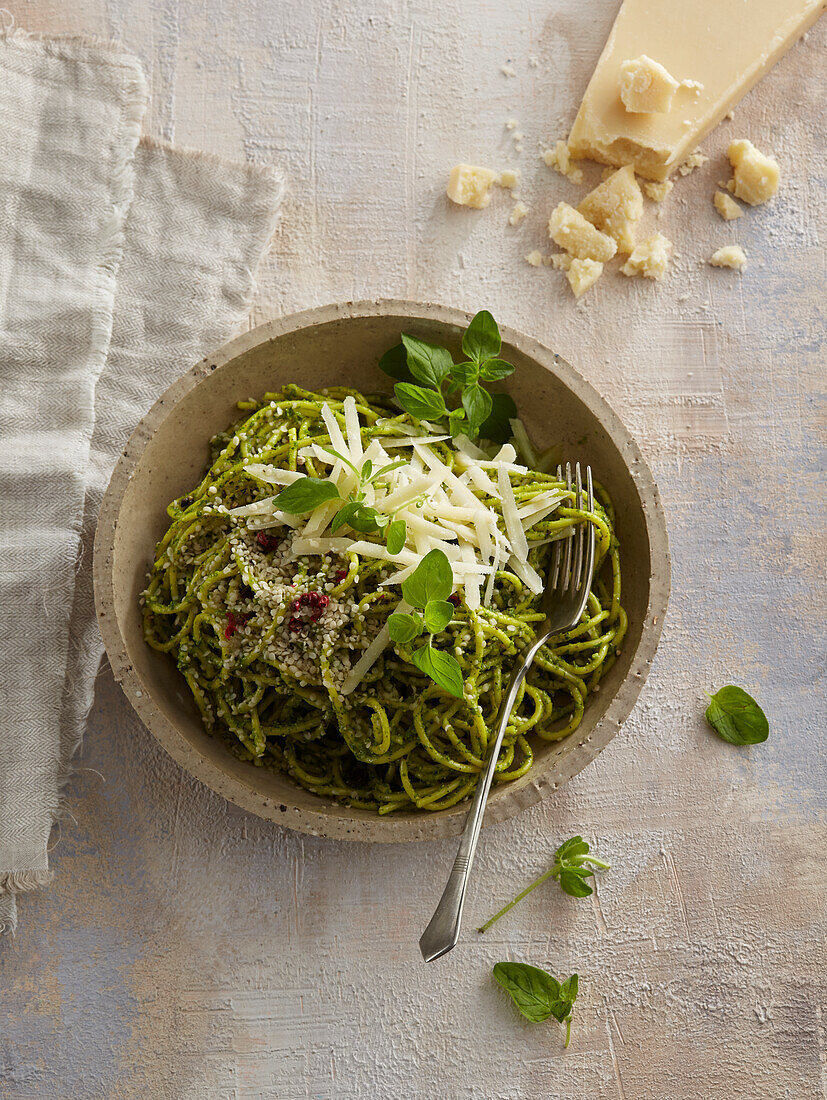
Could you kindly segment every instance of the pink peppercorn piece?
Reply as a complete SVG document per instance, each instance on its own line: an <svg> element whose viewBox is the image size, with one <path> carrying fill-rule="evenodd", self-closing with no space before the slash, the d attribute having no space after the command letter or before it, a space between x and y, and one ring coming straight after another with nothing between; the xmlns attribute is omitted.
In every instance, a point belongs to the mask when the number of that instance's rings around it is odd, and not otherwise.
<svg viewBox="0 0 827 1100"><path fill-rule="evenodd" d="M452 593L448 598L448 602L452 603L454 607L458 607L461 601L459 595L456 593Z"/></svg>
<svg viewBox="0 0 827 1100"><path fill-rule="evenodd" d="M250 613L245 613L237 614L233 612L227 612L227 622L224 631L224 635L225 639L230 639L236 632L240 626L247 622L250 617Z"/></svg>
<svg viewBox="0 0 827 1100"><path fill-rule="evenodd" d="M298 632L310 623L317 623L331 601L326 594L314 591L301 594L290 604L291 616L288 622L288 628L291 633ZM310 615L305 617L296 614L303 608L310 608Z"/></svg>
<svg viewBox="0 0 827 1100"><path fill-rule="evenodd" d="M266 552L274 550L279 546L280 540L276 537L268 534L264 531L256 533L256 541L262 549Z"/></svg>

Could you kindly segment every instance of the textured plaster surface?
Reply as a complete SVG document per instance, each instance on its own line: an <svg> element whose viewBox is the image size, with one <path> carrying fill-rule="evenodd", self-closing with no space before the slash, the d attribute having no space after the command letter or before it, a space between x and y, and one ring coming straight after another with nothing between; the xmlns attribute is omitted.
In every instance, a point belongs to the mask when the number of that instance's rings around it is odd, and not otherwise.
<svg viewBox="0 0 827 1100"><path fill-rule="evenodd" d="M679 256L663 286L609 275L577 306L559 272L526 266L553 205L582 193L541 163L537 145L564 135L614 16L615 1L308 0L304 3L201 0L10 0L19 26L118 37L141 56L152 85L151 132L181 143L283 165L292 178L285 216L262 277L257 319L327 301L378 296L423 298L492 312L561 352L607 397L635 433L660 482L672 538L673 594L661 649L634 715L599 759L549 801L484 834L473 879L464 940L451 955L426 967L416 946L450 865L453 842L370 848L303 838L235 809L182 773L139 726L105 669L61 834L55 834L53 887L21 900L17 938L0 946L0 1096L14 1100L65 1098L435 1098L592 1100L794 1100L827 1097L824 692L823 330L825 137L819 98L826 28L816 27L703 146L711 162L682 180L651 225L674 239ZM491 964L502 958L524 959L561 975L578 970L582 989L571 1048L565 1053L556 1027L524 1023L490 979ZM483 938L472 929L546 865L555 846L574 831L584 833L613 864L593 898L575 902L552 888L537 891ZM728 225L711 208L729 136L747 136L780 159L784 180L777 200ZM522 168L529 217L518 229L506 225L511 203L502 192L483 213L448 208L443 192L447 172L458 159ZM773 725L769 743L745 751L718 742L703 725L704 692L733 680L760 697ZM737 240L751 261L743 276L704 266L712 250ZM520 121L525 151L515 153L507 118Z"/></svg>

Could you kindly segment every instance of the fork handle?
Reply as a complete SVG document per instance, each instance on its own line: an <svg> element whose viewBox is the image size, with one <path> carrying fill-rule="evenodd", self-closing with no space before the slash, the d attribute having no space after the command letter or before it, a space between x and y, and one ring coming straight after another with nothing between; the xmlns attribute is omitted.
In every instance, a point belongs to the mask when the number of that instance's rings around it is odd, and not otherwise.
<svg viewBox="0 0 827 1100"><path fill-rule="evenodd" d="M418 943L425 962L437 959L452 949L458 941L467 886L481 828L486 804L505 731L519 690L537 651L547 641L548 633L542 629L513 675L501 704L495 736L490 746L487 762L478 782L451 872L443 894L430 921Z"/></svg>

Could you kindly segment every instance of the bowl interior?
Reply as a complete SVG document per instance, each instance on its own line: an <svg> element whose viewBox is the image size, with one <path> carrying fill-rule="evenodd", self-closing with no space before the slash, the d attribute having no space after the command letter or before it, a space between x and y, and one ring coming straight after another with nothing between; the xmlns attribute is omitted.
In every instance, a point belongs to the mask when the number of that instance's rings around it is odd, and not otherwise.
<svg viewBox="0 0 827 1100"><path fill-rule="evenodd" d="M385 818L324 800L294 785L289 778L236 760L206 732L172 659L145 646L138 603L155 545L167 526L166 505L198 482L206 466L208 440L237 417L236 402L293 381L309 389L344 383L368 392L386 391L391 383L376 367L378 357L408 331L457 351L465 314L419 306L437 316L417 316L412 306L367 314L352 306L347 312L312 311L290 326L278 322L240 338L192 370L165 394L136 430L116 471L102 509L96 551L96 591L101 628L115 673L145 723L179 762L220 793L256 813L313 834L391 841L426 838L458 832L466 811L461 805L435 814L396 813ZM649 473L635 445L606 404L565 362L524 338L505 332L503 353L517 368L507 383L533 440L541 447L558 444L565 459L587 461L614 501L621 549L624 606L630 620L621 655L589 703L580 728L562 742L537 745L535 767L522 779L493 788L486 820L503 819L575 774L606 745L630 710L643 679L654 651L668 587L668 555L659 504Z"/></svg>

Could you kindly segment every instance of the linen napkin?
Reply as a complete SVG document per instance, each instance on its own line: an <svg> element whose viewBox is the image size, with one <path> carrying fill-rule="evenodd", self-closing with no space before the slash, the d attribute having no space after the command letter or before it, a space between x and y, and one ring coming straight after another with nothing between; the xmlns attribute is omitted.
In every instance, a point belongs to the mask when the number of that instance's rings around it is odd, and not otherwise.
<svg viewBox="0 0 827 1100"><path fill-rule="evenodd" d="M0 360L3 382L0 394L0 494L4 532L0 592L0 625L5 653L0 672L0 931L14 931L17 895L49 881L47 842L91 702L102 648L94 620L91 581L91 547L98 506L112 467L136 421L176 376L243 325L250 308L257 265L270 240L283 185L274 169L232 164L145 140L137 147L147 90L138 62L119 48L79 40L43 39L16 33L0 38Z"/></svg>

